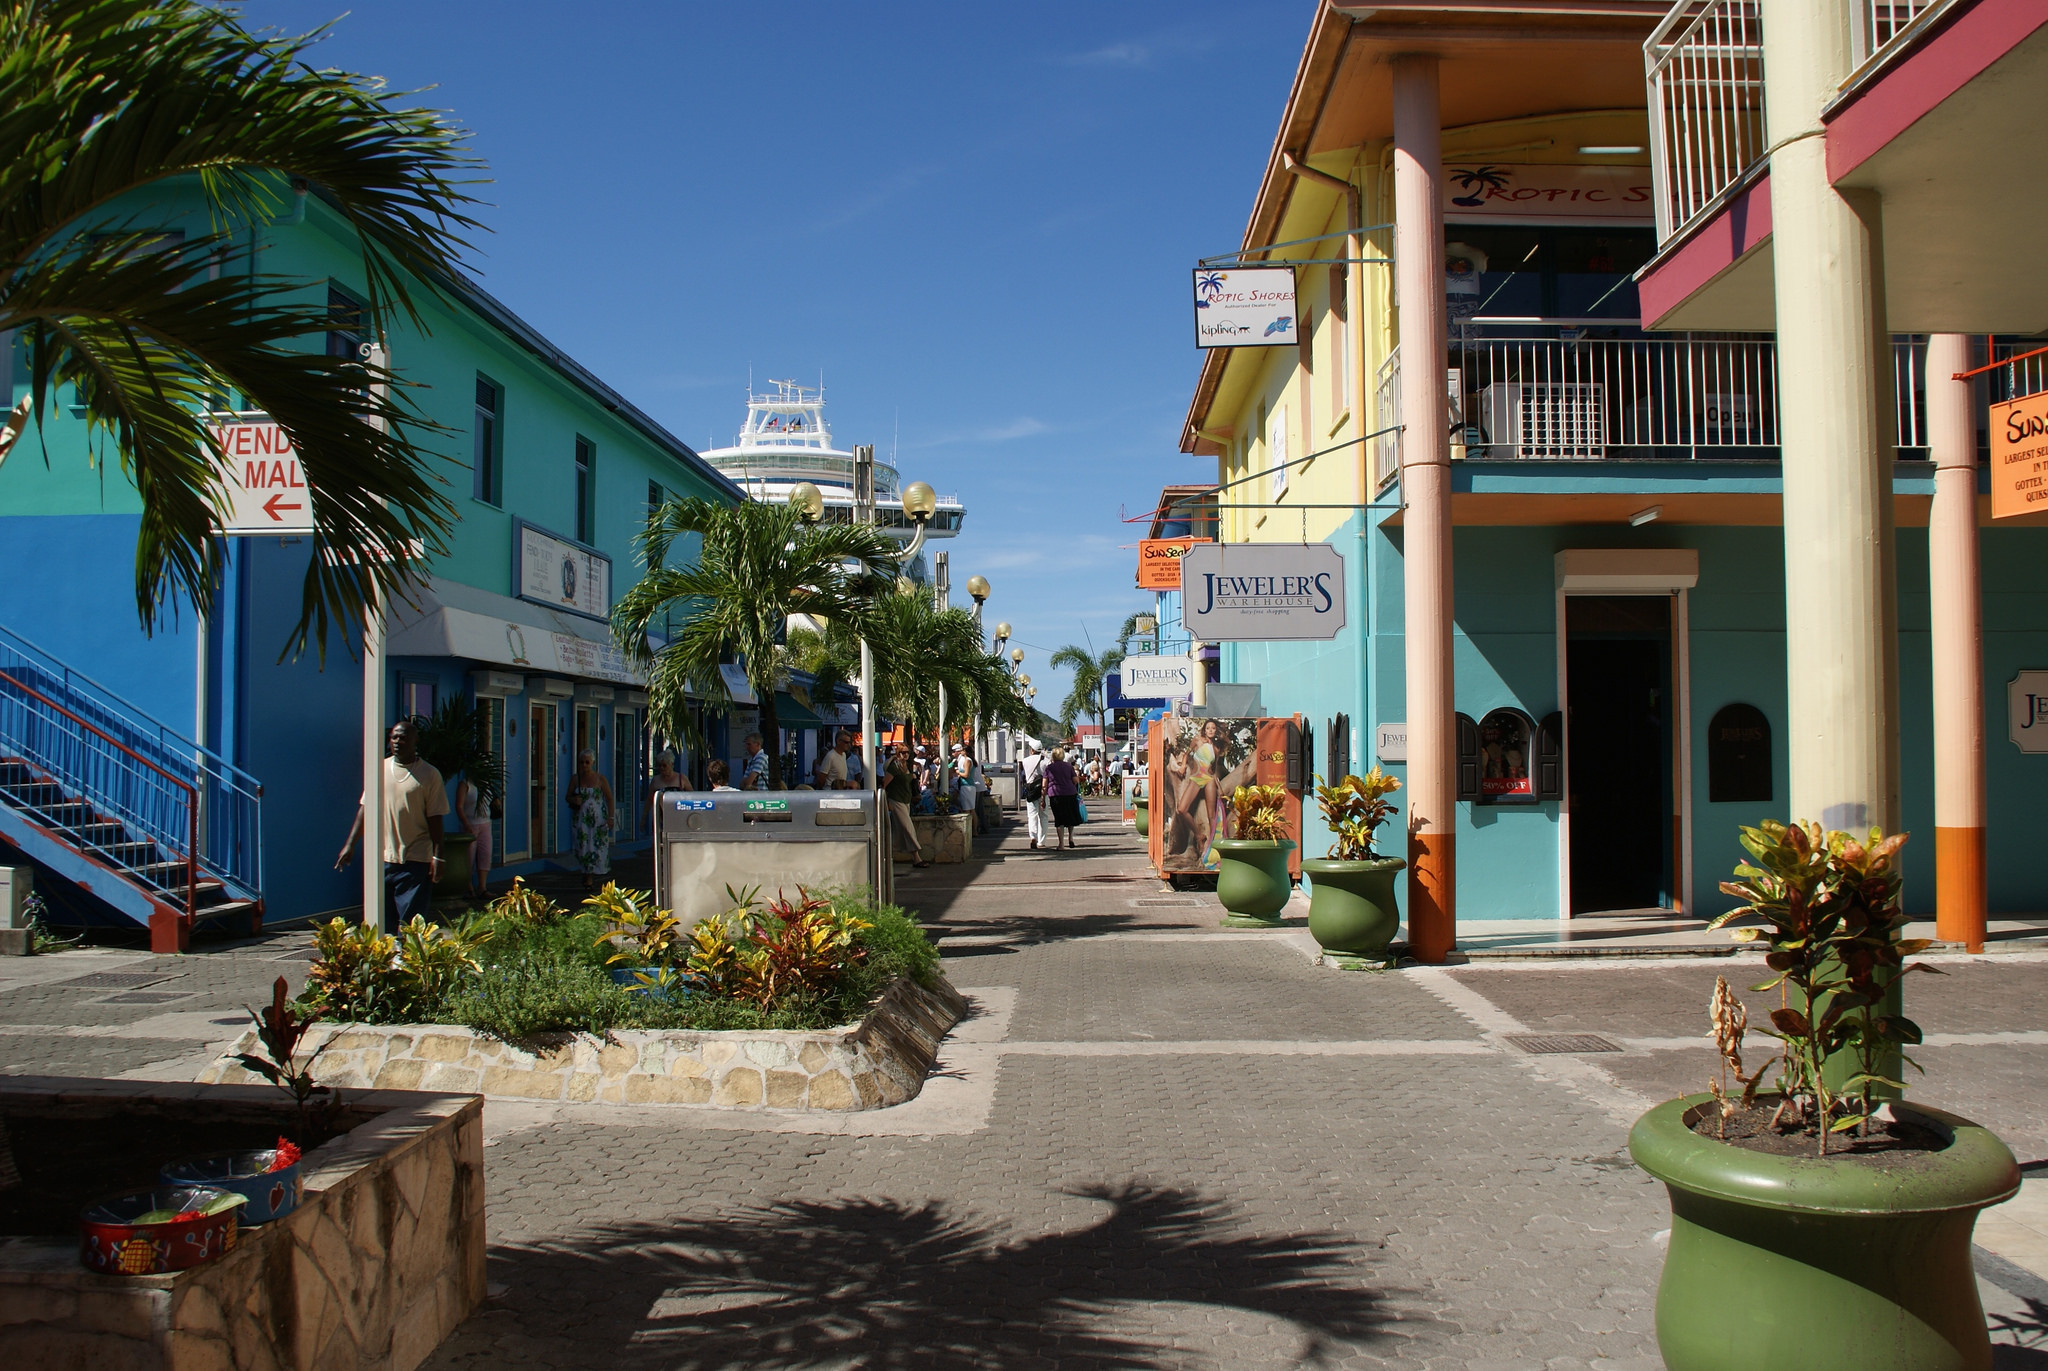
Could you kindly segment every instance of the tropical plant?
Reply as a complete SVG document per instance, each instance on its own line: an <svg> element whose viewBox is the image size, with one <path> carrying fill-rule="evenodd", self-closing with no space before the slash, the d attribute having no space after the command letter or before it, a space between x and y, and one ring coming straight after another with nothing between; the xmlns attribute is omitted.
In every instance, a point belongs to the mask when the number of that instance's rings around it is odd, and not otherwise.
<svg viewBox="0 0 2048 1371"><path fill-rule="evenodd" d="M1062 733L1071 733L1075 720L1085 714L1092 715L1100 729L1105 723L1107 677L1120 666L1125 655L1122 645L1105 649L1098 654L1086 648L1070 644L1055 651L1047 662L1052 669L1071 669L1072 675L1070 687L1060 706L1059 718ZM1102 732L1106 744L1107 730Z"/></svg>
<svg viewBox="0 0 2048 1371"><path fill-rule="evenodd" d="M857 678L861 636L865 632L873 659L876 714L908 722L919 734L937 735L939 724L939 691L944 688L949 720L969 718L1021 727L1029 723L1030 710L1017 693L1015 681L999 656L991 653L971 612L961 608L938 609L928 588L891 589L874 600L860 627L836 623L819 632L798 628L789 634L788 653L790 664L813 675L821 687Z"/></svg>
<svg viewBox="0 0 2048 1371"><path fill-rule="evenodd" d="M522 921L529 924L543 924L557 919L564 911L542 893L524 885L523 878L515 876L511 886L505 893L489 903L486 910L495 918Z"/></svg>
<svg viewBox="0 0 2048 1371"><path fill-rule="evenodd" d="M318 197L352 231L365 278L363 332L380 337L396 314L420 323L417 297L453 274L475 202L460 188L479 166L441 111L402 106L374 80L312 65L306 51L318 36L252 36L223 10L183 0L3 0L0 16L0 278L0 335L17 331L28 360L28 392L0 435L0 458L32 417L40 429L57 393L82 410L93 442L63 450L70 461L112 442L114 460L141 497L134 572L137 611L146 629L181 599L208 614L220 580L223 541L213 535L230 497L209 414L228 405L266 412L293 441L309 484L315 531L292 648L323 640L330 622L355 623L366 601L398 593L415 563L416 544L436 553L454 516L417 440L434 431L384 368L307 345L330 327L326 290L255 270L254 236L290 195ZM137 218L136 189L189 177L207 198L213 230L180 238Z"/></svg>
<svg viewBox="0 0 2048 1371"><path fill-rule="evenodd" d="M1710 1036L1715 1044L1719 1061L1716 1073L1709 1081L1709 1088L1717 1103L1717 1135L1726 1138L1726 1123L1738 1107L1729 1100L1728 1085L1730 1078L1741 1088L1740 1108L1753 1107L1764 1069L1776 1061L1775 1056L1746 1075L1743 1070L1742 1047L1748 1021L1746 1008L1733 993L1725 977L1718 976L1710 1003Z"/></svg>
<svg viewBox="0 0 2048 1371"><path fill-rule="evenodd" d="M686 703L687 694L730 705L731 697L719 666L736 660L759 703L762 737L773 753L779 729L775 700L779 650L791 616L802 615L817 623L858 625L888 580L871 565L888 561L896 554L895 543L873 527L850 524L806 525L792 505L748 501L730 506L693 498L669 502L652 514L637 541L646 570L612 610L613 637L634 662L649 666L649 723L667 736L701 741ZM668 557L686 537L700 539L695 563L688 566L668 566ZM658 652L651 646L649 633L681 623ZM769 786L780 790L783 777L771 766Z"/></svg>
<svg viewBox="0 0 2048 1371"><path fill-rule="evenodd" d="M1908 920L1900 901L1902 878L1894 858L1909 836L1871 830L1866 841L1810 823L1767 822L1741 830L1741 843L1751 856L1720 889L1745 902L1711 922L1717 928L1738 917L1753 916L1764 926L1735 928L1735 940L1767 944L1766 965L1777 974L1752 990L1780 989L1781 1007L1771 1012L1768 1033L1781 1041L1778 1105L1770 1122L1813 1131L1823 1157L1831 1134L1857 1129L1867 1132L1878 1089L1903 1090L1889 1059L1903 1056L1902 1047L1921 1042L1921 1028L1891 1007L1889 989L1901 975L1935 968L1903 959L1929 946L1929 940L1898 937ZM1830 1080L1829 1063L1845 1053L1856 1069L1837 1085Z"/></svg>
<svg viewBox="0 0 2048 1371"><path fill-rule="evenodd" d="M415 718L418 754L451 783L464 775L477 793L477 813L486 816L504 793L504 760L489 747L485 714L472 702L458 696L442 701L431 717Z"/></svg>
<svg viewBox="0 0 2048 1371"><path fill-rule="evenodd" d="M583 908L594 912L601 920L602 931L594 942L602 949L609 949L607 964L629 963L645 967L665 967L679 959L686 944L684 927L672 912L656 905L651 891L625 889L609 881L599 892L583 900Z"/></svg>
<svg viewBox="0 0 2048 1371"><path fill-rule="evenodd" d="M1384 798L1401 787L1398 779L1385 774L1377 765L1364 776L1349 773L1333 786L1320 776L1315 793L1324 818L1335 840L1327 856L1340 860L1376 860L1378 855L1373 845L1377 828L1399 810Z"/></svg>
<svg viewBox="0 0 2048 1371"><path fill-rule="evenodd" d="M272 1003L261 1012L249 1007L248 1011L264 1053L246 1052L238 1054L236 1060L244 1067L283 1089L294 1101L302 1140L306 1133L306 1107L311 1098L329 1089L314 1082L313 1066L327 1044L300 1059L300 1050L304 1036L319 1016L301 1013L288 1001L289 987L285 977L279 976L274 983Z"/></svg>
<svg viewBox="0 0 2048 1371"><path fill-rule="evenodd" d="M474 918L453 929L435 925L416 915L398 931L398 952L392 967L394 989L399 1001L398 1014L407 1016L432 1009L463 980L481 970L474 954L477 946L491 937L493 930L488 917Z"/></svg>
<svg viewBox="0 0 2048 1371"><path fill-rule="evenodd" d="M1274 841L1285 838L1287 820L1285 804L1287 792L1284 787L1273 785L1239 785L1232 794L1231 807L1235 822L1234 836L1239 840Z"/></svg>
<svg viewBox="0 0 2048 1371"><path fill-rule="evenodd" d="M314 929L315 957L309 967L304 1001L322 1016L361 1021L382 1010L390 993L392 969L397 953L397 940L371 924L358 923L336 917Z"/></svg>

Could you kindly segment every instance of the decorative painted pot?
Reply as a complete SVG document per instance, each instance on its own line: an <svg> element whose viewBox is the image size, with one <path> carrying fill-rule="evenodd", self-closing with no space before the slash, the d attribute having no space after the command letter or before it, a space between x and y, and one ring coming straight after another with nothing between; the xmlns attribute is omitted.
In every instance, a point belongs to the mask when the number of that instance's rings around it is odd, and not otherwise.
<svg viewBox="0 0 2048 1371"><path fill-rule="evenodd" d="M1670 1241L1655 1308L1659 1347L1669 1371L1955 1371L1989 1371L1991 1354L1971 1259L1971 1236L1977 1212L2018 1192L2021 1176L2012 1154L1988 1129L1926 1105L1893 1105L1898 1114L1950 1139L1941 1151L1895 1154L1881 1161L1764 1154L1696 1134L1687 1125L1713 1098L1702 1093L1663 1103L1636 1121L1628 1145L1637 1163L1667 1186L1672 1210Z"/></svg>
<svg viewBox="0 0 2048 1371"><path fill-rule="evenodd" d="M1149 810L1148 801L1142 797L1134 799L1136 832L1138 836L1145 837L1149 835Z"/></svg>
<svg viewBox="0 0 2048 1371"><path fill-rule="evenodd" d="M230 1197L231 1193L207 1187L179 1187L137 1192L108 1199L86 1207L81 1215L81 1261L90 1270L109 1275L147 1275L187 1269L233 1249L238 1236L237 1209L232 1207L215 1214L175 1219L167 1216ZM164 1219L138 1223L143 1217L162 1214Z"/></svg>
<svg viewBox="0 0 2048 1371"><path fill-rule="evenodd" d="M278 1155L275 1149L248 1151L167 1164L161 1169L160 1180L165 1186L211 1188L244 1195L248 1203L239 1210L239 1222L243 1227L265 1223L291 1212L303 1199L303 1179L300 1162L295 1160L285 1166L271 1169Z"/></svg>
<svg viewBox="0 0 2048 1371"><path fill-rule="evenodd" d="M1312 881L1308 930L1334 965L1355 967L1368 960L1383 960L1400 924L1394 889L1395 875L1405 867L1405 860L1391 857L1362 860L1324 858L1301 860L1301 870Z"/></svg>
<svg viewBox="0 0 2048 1371"><path fill-rule="evenodd" d="M1217 858L1217 896L1229 914L1222 922L1227 926L1275 927L1293 889L1287 856L1296 846L1292 840L1248 840L1217 838L1212 845Z"/></svg>

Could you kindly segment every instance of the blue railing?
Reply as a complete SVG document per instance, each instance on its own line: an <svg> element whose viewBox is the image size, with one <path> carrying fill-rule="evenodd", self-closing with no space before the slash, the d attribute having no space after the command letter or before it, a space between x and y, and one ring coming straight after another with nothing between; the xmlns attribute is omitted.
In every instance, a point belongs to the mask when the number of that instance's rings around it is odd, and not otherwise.
<svg viewBox="0 0 2048 1371"><path fill-rule="evenodd" d="M66 794L127 828L129 841L153 844L160 855L135 855L121 865L173 862L188 869L149 880L190 900L195 879L214 878L238 898L262 899L261 786L256 778L195 743L35 645L0 626L0 756L20 757Z"/></svg>

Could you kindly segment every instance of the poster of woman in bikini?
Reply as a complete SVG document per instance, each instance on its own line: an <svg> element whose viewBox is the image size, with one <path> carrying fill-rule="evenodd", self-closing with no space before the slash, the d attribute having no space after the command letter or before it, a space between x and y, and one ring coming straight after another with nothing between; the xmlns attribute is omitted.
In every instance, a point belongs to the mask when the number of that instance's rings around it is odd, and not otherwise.
<svg viewBox="0 0 2048 1371"><path fill-rule="evenodd" d="M1163 756L1158 772L1164 778L1157 804L1162 817L1160 869L1164 872L1192 873L1215 870L1213 841L1231 832L1230 798L1238 786L1252 782L1256 774L1259 719L1167 718L1155 725L1162 735Z"/></svg>

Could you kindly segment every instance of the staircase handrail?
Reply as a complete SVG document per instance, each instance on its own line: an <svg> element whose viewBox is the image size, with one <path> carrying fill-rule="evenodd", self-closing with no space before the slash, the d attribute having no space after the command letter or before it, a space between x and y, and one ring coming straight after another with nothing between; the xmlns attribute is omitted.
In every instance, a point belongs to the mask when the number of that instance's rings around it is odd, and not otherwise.
<svg viewBox="0 0 2048 1371"><path fill-rule="evenodd" d="M0 678L43 704L155 773L172 786L184 792L187 834L182 864L185 870L187 918L196 910L199 861L197 789L51 698L23 682L4 670L0 670ZM137 819L141 816L125 816Z"/></svg>
<svg viewBox="0 0 2048 1371"><path fill-rule="evenodd" d="M97 681L72 668L61 659L1 624L0 642L21 652L41 668L61 677L68 691L82 687L96 702L122 716L126 722L142 731L156 733L166 750L212 763L223 779L241 783L250 794L260 794L262 786L257 778L230 762L213 750L195 742Z"/></svg>

